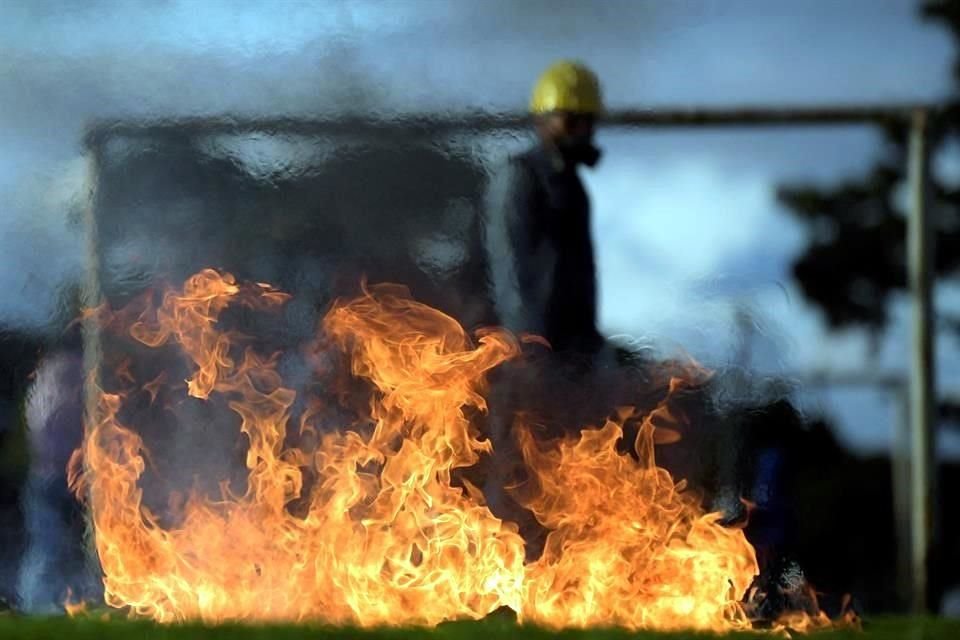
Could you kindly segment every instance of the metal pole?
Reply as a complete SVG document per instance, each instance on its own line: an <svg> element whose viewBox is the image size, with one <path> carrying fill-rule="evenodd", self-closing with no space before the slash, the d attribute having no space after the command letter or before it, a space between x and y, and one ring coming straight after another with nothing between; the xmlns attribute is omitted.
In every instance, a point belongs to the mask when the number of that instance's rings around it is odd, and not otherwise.
<svg viewBox="0 0 960 640"><path fill-rule="evenodd" d="M933 514L932 485L934 463L933 421L934 409L934 361L932 309L932 275L933 237L926 200L928 188L927 112L918 109L912 114L910 131L909 160L910 205L907 232L909 282L912 295L912 336L910 390L911 466L911 505L912 609L916 614L927 611L928 587L928 573L932 536Z"/></svg>
<svg viewBox="0 0 960 640"><path fill-rule="evenodd" d="M911 443L910 402L908 386L905 381L893 393L896 410L893 445L891 453L891 470L894 522L896 537L897 595L902 607L912 606L913 581L911 572L913 553L911 543L912 516L911 505Z"/></svg>

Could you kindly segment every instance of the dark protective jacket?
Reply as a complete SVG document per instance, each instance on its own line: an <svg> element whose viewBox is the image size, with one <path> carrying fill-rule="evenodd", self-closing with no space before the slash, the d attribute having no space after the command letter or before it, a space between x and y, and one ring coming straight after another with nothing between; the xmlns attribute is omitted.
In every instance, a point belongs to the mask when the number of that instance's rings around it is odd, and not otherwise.
<svg viewBox="0 0 960 640"><path fill-rule="evenodd" d="M500 324L517 333L532 333L546 338L555 351L594 351L603 343L596 328L597 293L594 256L590 228L590 207L588 197L574 165L565 162L560 155L542 146L538 146L522 154L512 157L502 171L492 179L485 218L485 241L495 308Z"/></svg>

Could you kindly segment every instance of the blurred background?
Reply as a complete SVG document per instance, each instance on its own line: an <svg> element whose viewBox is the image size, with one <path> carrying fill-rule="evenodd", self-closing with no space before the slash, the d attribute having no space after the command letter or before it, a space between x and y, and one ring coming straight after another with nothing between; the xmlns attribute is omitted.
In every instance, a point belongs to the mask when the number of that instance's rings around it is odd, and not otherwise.
<svg viewBox="0 0 960 640"><path fill-rule="evenodd" d="M62 602L64 573L82 570L81 519L65 490L65 463L79 436L81 338L70 326L92 286L120 299L156 275L186 275L202 261L266 279L306 294L298 325L309 334L317 310L336 292L338 266L360 254L372 279L405 281L421 297L475 327L487 320L474 234L485 179L505 154L529 143L524 131L472 128L468 113L522 113L536 75L555 58L580 57L597 71L610 109L932 103L947 108L947 126L932 139L936 265L938 521L935 609L960 616L960 534L947 498L960 484L960 141L953 105L960 94L960 2L904 0L543 1L243 2L71 2L0 0L0 343L0 603L39 611ZM603 332L690 354L706 365L780 383L803 420L784 420L776 439L792 453L793 532L805 570L818 589L852 593L874 611L906 608L894 468L902 457L910 325L904 252L906 145L904 131L865 125L705 129L600 129L605 161L584 176L592 196ZM463 126L431 127L433 115Z"/></svg>

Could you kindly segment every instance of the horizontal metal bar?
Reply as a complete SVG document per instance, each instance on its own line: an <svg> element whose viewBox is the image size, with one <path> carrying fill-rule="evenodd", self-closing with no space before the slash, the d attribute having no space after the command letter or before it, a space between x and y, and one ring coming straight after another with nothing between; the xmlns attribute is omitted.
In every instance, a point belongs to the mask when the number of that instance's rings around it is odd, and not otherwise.
<svg viewBox="0 0 960 640"><path fill-rule="evenodd" d="M485 133L523 129L530 125L532 118L528 114L494 113L474 111L415 115L382 113L360 116L249 118L237 116L172 118L149 120L116 119L95 121L89 125L83 143L93 149L112 137L161 135L187 137L198 135L256 133L295 135L390 134L400 137L460 133ZM739 127L815 125L846 125L906 122L915 111L922 110L934 116L941 107L921 104L898 104L894 105L864 105L789 107L683 108L664 108L613 110L600 120L601 126L620 128L732 126Z"/></svg>
<svg viewBox="0 0 960 640"><path fill-rule="evenodd" d="M631 110L612 112L604 120L608 125L629 127L638 126L756 126L835 124L839 125L905 122L918 110L936 112L940 107L920 104L868 105L789 107L774 107L710 108Z"/></svg>
<svg viewBox="0 0 960 640"><path fill-rule="evenodd" d="M804 387L868 387L881 388L889 390L905 390L908 380L907 374L893 372L846 371L813 370L806 372L800 372L782 376L786 378L800 381Z"/></svg>

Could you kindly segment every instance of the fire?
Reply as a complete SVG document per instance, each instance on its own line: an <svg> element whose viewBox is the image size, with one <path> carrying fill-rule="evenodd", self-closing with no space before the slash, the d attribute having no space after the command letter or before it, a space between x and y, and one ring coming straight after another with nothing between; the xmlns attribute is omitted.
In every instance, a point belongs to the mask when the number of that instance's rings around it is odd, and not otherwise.
<svg viewBox="0 0 960 640"><path fill-rule="evenodd" d="M77 617L83 615L87 612L87 603L81 600L75 600L72 591L68 586L64 606L65 613L70 617Z"/></svg>
<svg viewBox="0 0 960 640"><path fill-rule="evenodd" d="M530 478L517 496L549 532L542 557L526 565L518 526L495 517L477 489L454 473L473 466L493 449L469 415L485 411L486 374L521 352L515 337L495 328L470 337L454 319L412 300L404 288L390 285L367 287L359 298L334 304L318 332L349 359L352 376L367 381L372 391L363 421L319 429L315 420L330 408L314 397L295 415L297 394L278 374L278 356L258 353L247 340L218 326L222 311L234 304L261 311L279 308L289 297L265 284L240 285L229 275L206 269L187 280L182 291L167 291L158 307L146 305L135 319L123 312L100 314L104 323L150 348L177 344L192 366L184 391L197 401L225 400L244 436L246 485L241 492L224 480L216 498L197 490L169 501L168 513L156 514L146 505L141 484L151 458L141 435L121 418L132 391L100 391L71 480L88 505L102 570L107 604L164 622L184 620L307 620L360 625L436 624L449 619L477 619L504 605L517 611L521 620L555 627L613 625L635 628L727 630L750 626L740 602L758 571L754 551L740 529L724 527L654 461L654 442L680 419L671 413L670 396L689 382L678 377L657 409L645 416L626 409L603 426L557 442L538 442L530 429L519 428L520 447ZM627 420L640 422L634 457L616 451ZM139 386L152 404L169 384L161 375ZM310 444L289 445L290 435Z"/></svg>
<svg viewBox="0 0 960 640"><path fill-rule="evenodd" d="M749 628L750 624L739 603L758 571L754 550L739 529L721 527L718 514L705 514L694 496L684 492L665 469L656 467L654 460L654 433L674 421L666 401L642 420L635 444L638 460L616 452L616 444L624 432L618 422L610 421L600 429L588 430L544 451L527 431L522 433L521 449L539 491L526 504L550 531L542 557L528 567L524 588L524 610L533 621L552 626L589 626L606 625L666 629L694 628L699 629ZM671 393L685 384L675 377L671 384ZM620 421L632 416L625 410Z"/></svg>

